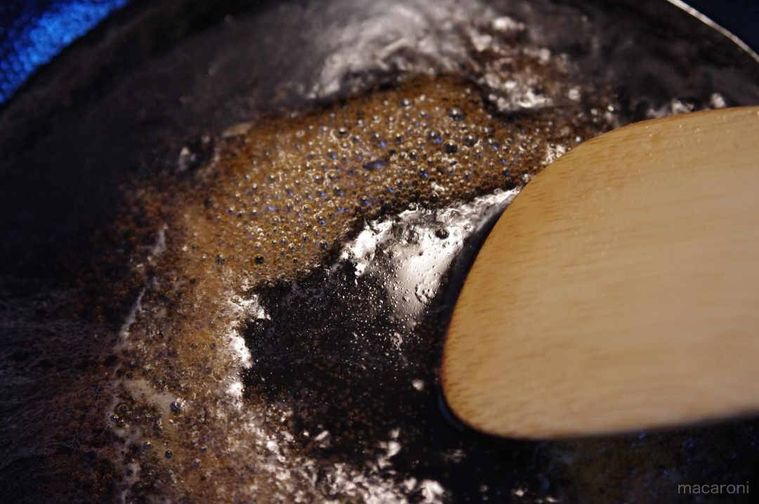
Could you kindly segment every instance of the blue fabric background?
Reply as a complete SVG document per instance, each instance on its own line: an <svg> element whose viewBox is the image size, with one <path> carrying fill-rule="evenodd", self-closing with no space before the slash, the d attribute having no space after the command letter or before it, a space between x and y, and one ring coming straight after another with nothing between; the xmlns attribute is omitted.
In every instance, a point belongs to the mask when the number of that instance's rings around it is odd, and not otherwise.
<svg viewBox="0 0 759 504"><path fill-rule="evenodd" d="M31 75L40 66L48 62L60 52L63 48L95 26L114 10L124 6L129 0L0 0L0 104L9 99L13 94Z"/></svg>
<svg viewBox="0 0 759 504"><path fill-rule="evenodd" d="M90 30L111 13L127 4L131 0L0 0L0 105L8 100L38 68L48 62L70 43ZM692 5L735 33L755 49L759 48L759 0L689 0Z"/></svg>

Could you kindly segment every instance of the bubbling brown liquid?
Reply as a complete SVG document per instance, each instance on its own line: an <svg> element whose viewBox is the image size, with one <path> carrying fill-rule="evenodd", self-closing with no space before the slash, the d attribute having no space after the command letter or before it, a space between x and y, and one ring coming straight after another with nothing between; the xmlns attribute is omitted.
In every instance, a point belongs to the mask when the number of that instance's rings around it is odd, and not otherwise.
<svg viewBox="0 0 759 504"><path fill-rule="evenodd" d="M151 269L135 315L124 327L119 347L121 361L114 405L117 445L125 447L123 488L129 495L182 494L204 499L230 501L245 498L311 500L325 498L390 501L496 497L562 480L568 468L551 468L555 456L583 456L586 445L568 451L561 442L541 450L540 444L499 441L458 430L440 406L435 374L439 347L457 284L450 278L463 268L457 258L477 249L471 243L528 178L578 142L609 128L607 119L589 119L584 107L601 108L606 97L517 116L499 116L477 87L455 78L413 79L311 113L235 126L220 136L204 163L185 163L180 156L180 181L169 194L144 191L141 207L163 211L153 222L161 231L147 261ZM666 462L666 452L653 452L646 464ZM539 492L555 499L565 490L548 486ZM139 468L140 477L131 477L129 467Z"/></svg>
<svg viewBox="0 0 759 504"><path fill-rule="evenodd" d="M579 106L565 114L536 113L519 121L507 122L492 115L477 88L456 79L416 79L383 91L378 91L311 114L236 127L226 132L215 147L213 160L198 167L179 166L186 176L169 197L146 195L141 204L147 208L171 208L149 261L152 265L151 284L141 295L138 316L124 328L121 346L125 377L118 382L118 432L129 447L145 436L171 456L169 466L182 471L187 490L206 492L201 474L215 481L214 491L226 489L236 495L246 479L256 483L261 476L243 469L227 444L259 443L261 435L243 429L244 419L229 420L230 411L245 418L249 408L271 418L260 381L247 379L247 399L235 408L240 386L235 384L240 358L248 359L236 332L248 333L249 345L255 346L256 289L309 276L365 221L397 213L412 204L439 209L480 195L518 187L556 155L601 128L583 121ZM377 295L348 294L348 299L326 299L323 310L343 310L351 316L350 303L376 303ZM427 387L434 387L434 339L415 350L421 362L428 362ZM343 445L354 450L379 440L348 435ZM344 322L325 319L314 331L342 331ZM389 311L374 330L384 336L395 326ZM157 464L157 459L139 455L139 466ZM260 483L261 487L288 493L292 488ZM271 364L263 362L247 373L250 378ZM287 361L288 352L280 348L282 366L300 366ZM186 437L187 432L204 433L205 442ZM319 415L307 414L311 428L319 423ZM351 359L351 353L341 354L337 346L334 359ZM228 471L236 473L235 482L224 483ZM129 403L147 403L150 414ZM227 350L230 334L238 353ZM199 422L195 412L210 408ZM158 418L163 420L159 432L152 427ZM334 410L320 420L327 422L336 415ZM400 492L394 484L386 483L389 492ZM371 428L371 420L363 419L362 428ZM288 461L276 471L283 471L294 462ZM216 449L199 448L217 442ZM350 390L359 391L359 379ZM408 492L420 491L414 483ZM254 349L253 360L262 360ZM298 489L304 484L288 481ZM302 366L299 373L313 372Z"/></svg>
<svg viewBox="0 0 759 504"><path fill-rule="evenodd" d="M234 127L218 152L218 158L198 174L205 185L183 196L180 228L188 235L188 241L215 270L224 269L248 275L251 282L279 279L311 269L321 261L325 250L333 247L354 230L358 219L372 219L383 213L396 212L412 202L422 205L444 206L501 188L512 188L523 183L524 176L540 169L557 149L562 152L601 128L586 124L581 115L546 113L509 123L492 117L475 88L452 79L414 81L392 90L372 93L319 113L247 127Z"/></svg>
<svg viewBox="0 0 759 504"><path fill-rule="evenodd" d="M27 253L60 227L76 235L105 195L117 192L125 201L113 225L91 251L63 244L55 259L81 253L70 272L48 286L0 277L0 322L9 344L0 348L7 419L1 425L0 491L31 500L82 500L224 502L573 501L594 502L671 500L680 481L740 481L752 472L757 426L744 422L708 428L556 443L526 443L485 437L466 430L446 416L436 384L439 347L461 274L491 222L530 176L581 141L629 121L703 108L752 103L759 97L752 60L682 13L659 19L670 5L609 8L602 2L438 0L331 0L317 3L279 2L189 38L101 92L103 96L59 118L30 147L14 148L16 175L5 208L26 204L7 234ZM69 193L88 199L63 222L57 208ZM123 192L99 190L136 166L142 166ZM55 189L51 205L26 205L40 193L37 177ZM25 241L19 230L28 213L39 228Z"/></svg>

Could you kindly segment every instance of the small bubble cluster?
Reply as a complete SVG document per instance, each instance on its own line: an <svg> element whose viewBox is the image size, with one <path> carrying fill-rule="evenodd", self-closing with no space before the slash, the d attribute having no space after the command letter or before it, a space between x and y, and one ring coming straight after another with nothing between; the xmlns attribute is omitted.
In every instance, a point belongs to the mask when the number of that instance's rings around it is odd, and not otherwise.
<svg viewBox="0 0 759 504"><path fill-rule="evenodd" d="M310 269L361 221L403 208L410 203L438 206L501 188L506 190L522 184L523 177L542 168L555 145L571 145L580 128L572 124L573 116L537 115L517 123L508 123L490 113L479 91L458 79L416 80L391 89L370 94L318 112L291 119L273 119L249 128L233 128L244 133L228 137L219 148L216 160L198 172L198 180L211 186L181 195L182 221L192 250L202 250L204 266L245 273L256 279L268 279Z"/></svg>

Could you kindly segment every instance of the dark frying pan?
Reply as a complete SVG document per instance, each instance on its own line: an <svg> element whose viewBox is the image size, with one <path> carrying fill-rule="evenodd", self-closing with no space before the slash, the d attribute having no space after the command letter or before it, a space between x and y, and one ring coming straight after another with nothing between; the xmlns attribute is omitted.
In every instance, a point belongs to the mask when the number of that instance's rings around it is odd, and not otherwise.
<svg viewBox="0 0 759 504"><path fill-rule="evenodd" d="M0 501L29 502L135 500L161 496L193 502L203 500L192 488L230 485L233 479L196 481L185 487L165 461L142 467L136 484L107 450L115 443L105 382L114 370L108 352L132 303L134 288L128 281L130 264L118 262L133 237L109 234L117 210L130 203L128 187L158 175L173 177L182 148L190 145L200 165L212 154L211 140L232 124L292 110L309 109L392 82L399 67L346 59L334 68L336 88L324 84L325 69L331 54L361 54L362 23L395 2L198 2L178 1L134 2L45 66L0 112L0 370ZM678 483L745 483L758 474L759 428L750 420L677 431L537 444L494 440L454 427L439 413L434 390L419 398L391 388L375 390L377 404L415 403L397 410L403 430L413 433L384 481L407 500L424 500L545 502L550 497L572 502L690 502L693 496L678 494ZM759 64L755 55L715 28L665 1L576 2L543 0L536 2L493 2L494 11L540 27L537 42L574 60L577 72L615 97L619 124L641 119L651 110L759 103ZM368 459L344 446L371 446L383 441L370 431L327 450L300 446L319 465L312 487L301 486L264 494L289 501L298 490L318 499L363 500L368 494L352 494L332 484L335 464L346 464L354 478L362 477ZM285 389L290 377L273 365L285 357L268 346L258 349L271 361L262 365ZM335 355L310 354L306 344L292 351L310 365L330 366ZM294 313L295 324L280 328L299 335L298 316L307 329L308 311ZM419 369L434 369L434 351L419 355ZM280 286L266 292L271 306L285 299ZM313 424L329 426L333 418L328 415ZM322 400L335 390L327 388L316 393ZM279 389L271 401L288 401ZM390 425L380 414L377 425Z"/></svg>

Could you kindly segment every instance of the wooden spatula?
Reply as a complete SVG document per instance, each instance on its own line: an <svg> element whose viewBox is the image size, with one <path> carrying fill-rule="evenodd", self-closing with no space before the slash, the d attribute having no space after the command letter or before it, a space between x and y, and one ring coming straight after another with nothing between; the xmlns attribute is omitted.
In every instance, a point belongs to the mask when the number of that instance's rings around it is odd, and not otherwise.
<svg viewBox="0 0 759 504"><path fill-rule="evenodd" d="M694 113L633 124L583 143L539 174L505 211L478 254L455 307L444 350L442 380L444 394L453 412L469 425L487 433L520 438L552 438L672 426L759 411L759 106Z"/></svg>

